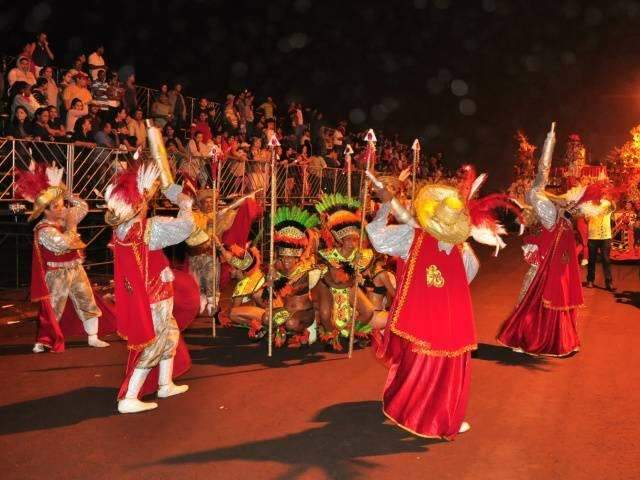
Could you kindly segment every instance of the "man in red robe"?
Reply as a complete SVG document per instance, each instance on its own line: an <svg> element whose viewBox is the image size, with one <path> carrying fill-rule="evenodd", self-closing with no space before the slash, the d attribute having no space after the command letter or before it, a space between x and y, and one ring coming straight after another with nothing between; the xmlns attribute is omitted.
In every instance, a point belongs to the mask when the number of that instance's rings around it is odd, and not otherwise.
<svg viewBox="0 0 640 480"><path fill-rule="evenodd" d="M473 196L484 176L468 192L448 186L435 184L423 186L414 202L418 222L374 179L382 204L374 220L367 225L370 242L378 252L399 257L405 262L384 335L377 352L390 368L383 395L383 411L386 416L403 428L419 436L450 439L471 428L464 420L469 396L471 351L477 348L472 305L468 284L477 274L479 263L467 241L469 235L500 248L505 244L498 238L503 229L487 217L477 226L473 220L479 215L470 208ZM386 225L391 210L400 224Z"/></svg>
<svg viewBox="0 0 640 480"><path fill-rule="evenodd" d="M108 343L99 339L98 334L111 333L115 331L112 313L99 296L95 296L91 284L83 267L85 245L77 232L77 225L86 216L88 209L86 202L68 192L62 182L63 169L32 163L28 171L18 171L15 188L16 194L30 201L34 204L29 220L34 220L42 214L44 218L34 228L31 289L31 301L40 301L37 338L33 348L33 353L41 353L47 349L59 353L65 350L64 336L87 334L89 347L108 347ZM97 298L102 305L102 310L96 303ZM103 309L107 315L101 319ZM69 203L69 207L65 206L65 200Z"/></svg>
<svg viewBox="0 0 640 480"><path fill-rule="evenodd" d="M163 190L165 196L180 208L177 218L155 216L147 218L148 200L154 194L156 180L160 172L154 164L143 167L134 167L120 173L108 188L105 194L108 209L106 220L114 229L113 239L114 257L114 280L118 333L127 340L129 355L125 377L118 395L118 409L120 413L135 413L156 408L158 403L140 401L139 398L156 390L159 399L187 392L188 385L175 385L172 380L189 369L191 362L187 348L181 337L174 310L174 274L161 248L179 243L189 238L195 228L191 210L192 199L181 192L181 186L172 184Z"/></svg>

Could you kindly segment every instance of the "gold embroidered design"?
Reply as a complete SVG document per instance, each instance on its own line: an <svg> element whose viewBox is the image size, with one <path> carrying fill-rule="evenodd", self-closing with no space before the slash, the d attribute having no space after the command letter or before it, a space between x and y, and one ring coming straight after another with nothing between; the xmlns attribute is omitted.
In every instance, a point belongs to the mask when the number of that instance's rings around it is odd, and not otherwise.
<svg viewBox="0 0 640 480"><path fill-rule="evenodd" d="M133 293L133 289L132 285L128 279L126 277L124 280L124 284L125 288L130 295L134 294Z"/></svg>
<svg viewBox="0 0 640 480"><path fill-rule="evenodd" d="M445 280L442 275L442 274L436 265L431 265L427 267L426 274L426 282L428 286L437 288L441 288L445 285Z"/></svg>

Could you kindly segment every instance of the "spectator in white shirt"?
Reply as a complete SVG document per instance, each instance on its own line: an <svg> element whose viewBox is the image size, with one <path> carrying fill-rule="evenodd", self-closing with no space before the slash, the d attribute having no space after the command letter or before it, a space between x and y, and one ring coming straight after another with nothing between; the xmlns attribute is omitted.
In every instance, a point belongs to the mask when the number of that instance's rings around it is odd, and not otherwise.
<svg viewBox="0 0 640 480"><path fill-rule="evenodd" d="M66 132L73 132L75 128L76 121L80 118L85 116L89 113L88 109L88 105L78 98L74 98L71 102L71 106L67 113L65 128Z"/></svg>
<svg viewBox="0 0 640 480"><path fill-rule="evenodd" d="M95 52L91 53L88 58L88 66L91 76L94 81L98 79L98 71L101 69L106 71L106 65L105 61L103 57L104 51L104 46L99 45Z"/></svg>
<svg viewBox="0 0 640 480"><path fill-rule="evenodd" d="M41 71L42 77L46 79L47 83L44 90L46 95L48 105L51 106L57 107L58 101L59 89L53 77L53 67L49 66L45 66Z"/></svg>
<svg viewBox="0 0 640 480"><path fill-rule="evenodd" d="M36 79L34 75L30 70L31 66L31 61L29 58L21 56L18 59L14 68L9 71L7 79L10 87L14 85L15 82L20 81L24 82L30 85L34 85L36 83Z"/></svg>
<svg viewBox="0 0 640 480"><path fill-rule="evenodd" d="M188 146L189 154L196 157L204 157L210 155L212 145L210 145L204 142L204 134L200 131L196 131L193 138L189 140Z"/></svg>
<svg viewBox="0 0 640 480"><path fill-rule="evenodd" d="M27 112L30 120L32 120L36 110L41 107L31 92L31 86L25 82L19 81L14 84L13 91L14 95L11 108L11 118L15 117L15 112L18 107L24 108Z"/></svg>

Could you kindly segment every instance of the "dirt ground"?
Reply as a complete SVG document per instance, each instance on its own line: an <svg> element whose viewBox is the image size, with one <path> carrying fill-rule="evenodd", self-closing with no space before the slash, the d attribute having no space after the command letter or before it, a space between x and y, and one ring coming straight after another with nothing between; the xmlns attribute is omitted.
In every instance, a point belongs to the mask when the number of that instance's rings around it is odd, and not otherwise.
<svg viewBox="0 0 640 480"><path fill-rule="evenodd" d="M583 350L571 358L542 360L514 353L495 344L494 333L515 302L525 269L515 246L495 258L483 257L481 272L474 282L473 291L480 348L474 356L471 399L467 417L473 429L452 442L421 440L386 422L380 410L380 397L387 370L374 359L370 349L357 350L351 360L342 354L325 353L319 345L303 351L281 350L267 360L265 346L247 342L244 331L225 329L213 340L206 319L200 319L185 333L195 365L182 381L191 387L186 394L161 401L157 410L136 415L119 415L116 410L116 395L126 360L125 344L116 340L108 349L90 349L79 339L70 341L66 353L32 355L33 320L0 325L0 465L3 479L350 479L640 479L640 417L636 411L640 400L640 355L636 346L640 333L640 284L637 265L614 266L615 295L600 288L585 290L586 308L581 311L580 328Z"/></svg>

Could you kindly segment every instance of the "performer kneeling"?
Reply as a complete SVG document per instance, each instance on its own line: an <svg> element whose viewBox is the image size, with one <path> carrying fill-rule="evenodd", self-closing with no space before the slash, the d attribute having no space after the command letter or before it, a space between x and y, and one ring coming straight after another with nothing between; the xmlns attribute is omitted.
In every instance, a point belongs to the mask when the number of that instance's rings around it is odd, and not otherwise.
<svg viewBox="0 0 640 480"><path fill-rule="evenodd" d="M295 207L278 207L274 221L275 236L274 241L277 257L273 272L274 306L273 320L275 329L275 345L279 347L286 343L293 348L314 343L317 335L315 313L309 290L314 288L320 277L320 270L314 267L313 256L309 250L310 242L308 230L319 224L318 216ZM263 289L263 301L268 297L268 287ZM263 324L268 326L268 312L265 313Z"/></svg>
<svg viewBox="0 0 640 480"><path fill-rule="evenodd" d="M31 295L32 301L41 301L38 317L38 330L36 342L33 348L33 353L42 353L46 348L56 352L63 352L65 348L63 331L67 326L61 327L60 323L69 298L88 336L88 345L95 347L106 347L110 345L98 338L99 318L102 313L96 302L90 282L82 265L85 245L77 232L77 225L86 215L88 211L87 203L67 191L62 181L63 169L48 165L32 163L28 171L17 171L15 190L17 195L33 203L33 211L29 218L29 222L44 214L44 218L35 226L34 235L32 266ZM70 203L69 209L65 205L65 199Z"/></svg>
<svg viewBox="0 0 640 480"><path fill-rule="evenodd" d="M352 308L354 296L358 296L355 328L356 336L363 340L367 338L372 329L369 323L374 315L374 307L363 291L356 283L357 273L367 268L373 257L373 252L370 248L358 250L361 220L359 215L360 201L339 194L325 195L316 206L317 211L322 215L324 224L323 238L327 248L318 251L319 260L324 266L322 278L312 291L319 305L320 327L320 339L336 351L342 351L340 337L349 338L352 319Z"/></svg>
<svg viewBox="0 0 640 480"><path fill-rule="evenodd" d="M231 266L231 276L238 280L232 294L232 303L229 313L230 322L237 326L249 328L248 337L260 340L265 334L262 324L262 319L265 311L265 307L261 293L266 281L264 274L261 269L261 256L256 247L243 248L234 244L228 249L222 244L218 238L214 237L221 258Z"/></svg>
<svg viewBox="0 0 640 480"><path fill-rule="evenodd" d="M164 196L179 207L178 218L155 216L147 218L148 201L156 191L156 180L160 173L155 164L142 167L133 167L120 173L108 188L105 194L108 210L104 220L113 227L114 275L118 331L127 341L129 352L126 374L118 395L118 412L123 413L135 413L156 408L158 403L139 401L140 397L156 389L160 399L186 392L189 386L176 386L172 380L186 371L190 365L190 359L173 314L173 275L162 249L186 240L195 229L191 211L192 199L181 193L181 187L174 184L163 190ZM154 371L158 366L157 377Z"/></svg>

